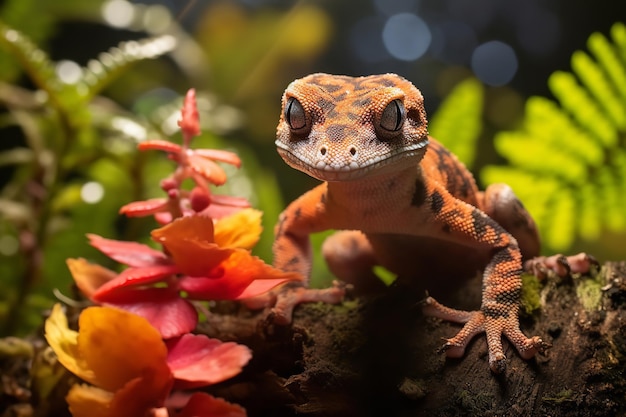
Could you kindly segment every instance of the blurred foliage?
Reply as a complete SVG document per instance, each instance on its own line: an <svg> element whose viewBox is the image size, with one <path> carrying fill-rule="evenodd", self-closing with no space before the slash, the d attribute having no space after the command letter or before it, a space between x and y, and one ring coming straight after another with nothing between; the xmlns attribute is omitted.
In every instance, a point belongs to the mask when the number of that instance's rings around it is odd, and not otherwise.
<svg viewBox="0 0 626 417"><path fill-rule="evenodd" d="M295 78L304 75L302 71L309 72L306 64L323 50L330 40L332 29L330 19L318 6L305 2L299 2L286 12L273 9L262 9L253 14L234 2L212 2L198 23L196 36L211 62L210 72L204 75L210 83L211 90L244 111L247 115L246 124L251 128L249 132L254 139L266 141L275 135L279 98L287 84Z"/></svg>
<svg viewBox="0 0 626 417"><path fill-rule="evenodd" d="M478 141L482 128L484 90L482 85L476 78L467 78L457 85L440 105L436 113L430 118L429 127L429 133L443 144L454 154L469 167L473 166Z"/></svg>
<svg viewBox="0 0 626 417"><path fill-rule="evenodd" d="M53 61L39 44L47 45L57 32L57 24L67 18L99 25L103 17L101 9L114 2L66 0L52 3L35 0L7 0L0 10L0 131L3 137L0 150L0 334L25 334L41 323L41 311L51 305L55 289L73 298L65 258L78 256L105 262L86 242L85 233L95 233L112 238L147 241L152 224L150 219L122 219L116 212L124 203L162 195L159 182L175 165L160 155L135 152L138 141L174 134L181 103L180 94L191 86L196 87L203 135L196 139L195 146L234 150L244 162L240 171L227 166L229 181L215 192L245 197L264 212L263 223L265 231L254 252L270 261L274 222L284 205L276 173L268 167L268 154L278 162L272 141L279 98L273 95L299 74L299 70L325 47L332 29L328 16L312 5L298 5L285 12L254 13L233 2L212 2L197 18L197 37L193 37L160 5L127 4L132 10L127 40L79 66L80 56L74 55L66 61ZM83 195L91 185L102 191L102 197L91 202ZM69 63L75 80L65 79L61 65ZM246 143L236 137L242 135L265 140ZM114 29L109 29L112 39L121 38ZM166 54L168 59L147 60Z"/></svg>
<svg viewBox="0 0 626 417"><path fill-rule="evenodd" d="M93 98L103 87L136 61L158 56L170 51L176 44L172 37L159 37L140 42L125 43L92 61L80 71L80 78L75 82L69 83L60 78L47 54L20 32L0 21L0 45L23 70L37 90L33 92L11 84L0 83L0 102L8 111L2 115L2 127L18 127L23 134L25 144L6 150L0 154L1 165L13 167L12 176L0 193L0 207L4 257L1 268L3 299L0 312L6 333L19 328L21 323L37 324L40 310L46 306L54 288L67 288L64 260L73 254L88 254L83 235L87 231L110 234L115 224L117 208L125 202L124 196L133 195L126 168L131 167L137 162L132 160L133 146L111 122L124 113L108 103L95 103ZM89 181L101 185L107 198L94 205L86 204L80 196L84 186Z"/></svg>
<svg viewBox="0 0 626 417"><path fill-rule="evenodd" d="M518 130L498 133L495 138L495 147L509 162L508 166L494 165L485 167L480 174L485 183L504 182L510 185L538 223L545 244L551 250L564 250L571 246L577 236L587 240L597 240L603 230L622 232L626 229L626 98L626 26L620 22L612 26L610 40L600 33L593 33L588 40L589 54L580 50L574 53L571 60L572 72L558 71L549 76L548 84L558 103L542 97L532 97L527 100L524 122Z"/></svg>

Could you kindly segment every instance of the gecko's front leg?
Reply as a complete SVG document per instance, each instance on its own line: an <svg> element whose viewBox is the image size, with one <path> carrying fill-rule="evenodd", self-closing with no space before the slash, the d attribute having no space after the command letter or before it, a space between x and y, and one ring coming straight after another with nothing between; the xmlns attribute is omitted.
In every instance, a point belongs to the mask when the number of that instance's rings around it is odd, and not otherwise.
<svg viewBox="0 0 626 417"><path fill-rule="evenodd" d="M312 289L308 288L312 259L309 234L329 229L325 214L326 184L323 184L306 193L289 205L281 215L275 229L275 241L273 247L274 258L273 266L284 271L299 273L303 278L300 283L290 283L274 291L273 295L275 299L271 314L273 321L278 324L287 324L291 322L294 307L301 303L308 302L322 302L335 304L341 302L345 294L345 287L336 282L332 287L324 289Z"/></svg>
<svg viewBox="0 0 626 417"><path fill-rule="evenodd" d="M482 304L479 310L470 312L451 309L443 306L430 297L426 300L424 310L426 314L447 320L465 324L456 336L447 340L443 349L449 357L459 357L463 355L467 345L475 335L485 332L487 338L490 368L495 373L502 373L506 368L506 359L502 345L503 335L516 347L522 358L528 359L548 346L537 336L527 338L519 328L519 305L521 293L522 254L515 238L491 218L475 207L455 199L435 185L433 192L442 195L445 202L435 214L435 220L445 223L458 239L468 239L478 245L485 245L491 248L491 258L483 274Z"/></svg>

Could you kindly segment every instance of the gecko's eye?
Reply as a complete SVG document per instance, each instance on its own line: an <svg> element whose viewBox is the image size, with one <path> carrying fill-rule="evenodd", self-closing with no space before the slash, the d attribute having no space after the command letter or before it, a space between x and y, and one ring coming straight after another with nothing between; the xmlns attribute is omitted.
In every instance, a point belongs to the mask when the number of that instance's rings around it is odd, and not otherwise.
<svg viewBox="0 0 626 417"><path fill-rule="evenodd" d="M285 107L284 114L285 119L289 125L291 129L296 131L301 130L306 127L306 118L305 111L301 103L294 97L290 97L287 102Z"/></svg>
<svg viewBox="0 0 626 417"><path fill-rule="evenodd" d="M384 110L381 115L379 123L380 127L386 131L390 132L394 132L398 131L402 127L404 122L406 118L406 111L404 105L402 101L397 99L390 102Z"/></svg>

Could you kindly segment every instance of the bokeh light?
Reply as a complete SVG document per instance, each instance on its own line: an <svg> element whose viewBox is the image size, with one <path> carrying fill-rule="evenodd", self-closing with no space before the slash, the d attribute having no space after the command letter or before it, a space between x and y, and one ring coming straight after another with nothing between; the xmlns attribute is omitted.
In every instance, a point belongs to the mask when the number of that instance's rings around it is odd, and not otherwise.
<svg viewBox="0 0 626 417"><path fill-rule="evenodd" d="M58 77L63 83L70 84L74 84L80 81L82 77L83 73L82 68L76 62L67 60L60 60L56 65L55 70Z"/></svg>
<svg viewBox="0 0 626 417"><path fill-rule="evenodd" d="M134 6L125 0L112 0L103 4L101 11L103 19L110 25L114 27L123 28L130 26L134 19L135 15Z"/></svg>
<svg viewBox="0 0 626 417"><path fill-rule="evenodd" d="M500 41L489 41L478 46L474 51L471 58L471 67L476 76L484 83L491 86L501 86L510 82L516 74L518 67L518 61L515 53L512 47L505 43Z"/></svg>
<svg viewBox="0 0 626 417"><path fill-rule="evenodd" d="M146 31L152 34L159 34L165 32L170 26L172 22L172 16L169 10L165 6L156 4L148 7L145 11L143 17L143 23Z"/></svg>
<svg viewBox="0 0 626 417"><path fill-rule="evenodd" d="M80 192L81 198L85 203L92 204L98 203L104 196L104 190L103 186L99 183L94 181L90 181L85 183L81 188Z"/></svg>
<svg viewBox="0 0 626 417"><path fill-rule="evenodd" d="M432 34L426 23L421 18L414 14L410 13L401 13L392 16L387 20L383 29L382 36L383 42L387 50L394 58L405 61L414 61L421 57L428 49L432 40Z"/></svg>

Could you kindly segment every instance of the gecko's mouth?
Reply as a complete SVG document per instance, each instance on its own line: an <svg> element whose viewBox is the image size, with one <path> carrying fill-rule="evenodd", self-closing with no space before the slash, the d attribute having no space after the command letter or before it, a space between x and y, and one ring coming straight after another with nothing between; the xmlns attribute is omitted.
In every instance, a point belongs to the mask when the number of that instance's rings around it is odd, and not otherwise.
<svg viewBox="0 0 626 417"><path fill-rule="evenodd" d="M276 142L278 152L285 162L292 167L322 181L351 181L370 176L378 175L401 170L417 165L423 156L429 141L425 138L424 140L399 150L393 150L378 156L358 161L354 159L330 163L328 161L335 161L339 158L309 158L287 147L279 141Z"/></svg>

